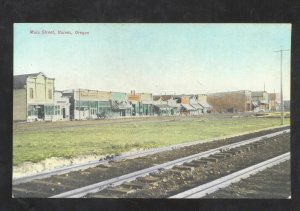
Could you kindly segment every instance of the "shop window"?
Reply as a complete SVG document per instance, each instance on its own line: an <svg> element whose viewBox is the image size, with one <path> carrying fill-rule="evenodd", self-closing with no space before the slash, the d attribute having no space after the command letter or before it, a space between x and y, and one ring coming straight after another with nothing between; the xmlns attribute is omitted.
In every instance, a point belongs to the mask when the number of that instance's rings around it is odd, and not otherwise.
<svg viewBox="0 0 300 211"><path fill-rule="evenodd" d="M56 115L60 115L60 106L54 106L54 114Z"/></svg>
<svg viewBox="0 0 300 211"><path fill-rule="evenodd" d="M53 115L54 114L53 109L54 111L54 107L52 106L45 106L45 114L48 115Z"/></svg>
<svg viewBox="0 0 300 211"><path fill-rule="evenodd" d="M28 116L36 116L37 114L37 110L33 107L35 106L29 105L28 108Z"/></svg>

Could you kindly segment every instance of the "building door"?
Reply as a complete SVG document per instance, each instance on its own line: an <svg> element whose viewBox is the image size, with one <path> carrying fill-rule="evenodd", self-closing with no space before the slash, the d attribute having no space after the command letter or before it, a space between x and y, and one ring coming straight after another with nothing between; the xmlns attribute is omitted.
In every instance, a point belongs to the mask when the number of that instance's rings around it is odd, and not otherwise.
<svg viewBox="0 0 300 211"><path fill-rule="evenodd" d="M63 108L62 111L63 118L65 118L65 108Z"/></svg>
<svg viewBox="0 0 300 211"><path fill-rule="evenodd" d="M135 104L131 105L133 106L132 116L136 116L136 105Z"/></svg>
<svg viewBox="0 0 300 211"><path fill-rule="evenodd" d="M42 104L41 106L37 106L38 116L39 119L44 119L44 107Z"/></svg>

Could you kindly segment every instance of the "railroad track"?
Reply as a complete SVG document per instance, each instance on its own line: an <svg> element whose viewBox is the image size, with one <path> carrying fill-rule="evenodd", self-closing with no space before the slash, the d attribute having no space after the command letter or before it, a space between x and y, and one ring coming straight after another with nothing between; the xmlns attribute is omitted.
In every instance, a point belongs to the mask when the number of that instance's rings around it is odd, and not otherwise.
<svg viewBox="0 0 300 211"><path fill-rule="evenodd" d="M243 179L255 174L268 168L290 159L290 154L289 152L284 154L270 159L262 162L258 164L254 165L233 173L210 182L199 186L197 187L183 192L170 197L168 198L180 198L201 198L218 190L226 187Z"/></svg>
<svg viewBox="0 0 300 211"><path fill-rule="evenodd" d="M134 153L126 153L122 155L118 156L108 156L105 158L84 163L52 169L47 171L44 171L39 173L13 179L13 185L16 185L32 181L33 180L41 179L50 177L54 175L60 175L75 171L82 170L98 166L99 165L107 165L111 161L118 161L126 159L132 159L145 156L152 155L158 153L172 150L181 148L195 145L229 138L241 136L246 135L251 133L248 132L246 133L242 133L238 135L233 135L222 137L204 140L194 141L170 146L151 149ZM283 128L288 128L286 126L273 128L271 129L276 130ZM289 129L282 132L289 132ZM268 133L265 137L268 138ZM261 130L260 132L265 130ZM282 131L277 131L280 132Z"/></svg>
<svg viewBox="0 0 300 211"><path fill-rule="evenodd" d="M290 160L287 160L280 163L248 177L243 179L224 188L218 190L214 192L203 197L204 198L233 198L238 199L247 198L266 199L264 198L275 199L281 199L290 198L291 194L291 169Z"/></svg>
<svg viewBox="0 0 300 211"><path fill-rule="evenodd" d="M112 192L118 193L125 194L125 195L134 191L134 187L138 189L142 186L137 183L133 180L137 180L141 181L145 180L147 183L151 183L161 179L155 175L160 173L164 169L163 171L169 170L176 174L180 174L180 171L186 172L186 171L190 172L191 171L198 166L204 165L217 162L220 159L233 157L244 152L252 151L250 149L257 149L262 146L268 144L268 140L280 136L284 135L289 132L289 130L285 130L258 137L219 147L203 152L181 158L138 171L133 172L106 180L100 182L77 188L68 191L53 195L50 195L51 198L74 198L85 197L89 194L92 198L96 192L96 196L101 197L101 194L97 194L100 191L108 189L109 190L110 188ZM117 187L121 185L124 187L119 188ZM15 190L20 190L20 188L15 188ZM142 178L147 177L146 180Z"/></svg>

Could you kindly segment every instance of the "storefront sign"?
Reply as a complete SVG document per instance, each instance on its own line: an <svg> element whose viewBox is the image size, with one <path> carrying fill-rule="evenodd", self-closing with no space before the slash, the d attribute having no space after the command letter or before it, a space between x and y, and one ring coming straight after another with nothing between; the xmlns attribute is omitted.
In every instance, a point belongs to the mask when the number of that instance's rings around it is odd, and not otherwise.
<svg viewBox="0 0 300 211"><path fill-rule="evenodd" d="M138 95L128 95L128 101L140 101L140 96Z"/></svg>

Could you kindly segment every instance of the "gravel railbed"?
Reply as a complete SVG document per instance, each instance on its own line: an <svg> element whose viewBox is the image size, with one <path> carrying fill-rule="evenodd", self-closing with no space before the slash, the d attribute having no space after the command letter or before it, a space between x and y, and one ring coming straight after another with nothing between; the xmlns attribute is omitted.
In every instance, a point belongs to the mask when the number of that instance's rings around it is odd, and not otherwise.
<svg viewBox="0 0 300 211"><path fill-rule="evenodd" d="M229 157L218 159L218 161L212 163L200 165L191 171L183 171L179 174L174 168L170 170L164 170L159 173L147 176L142 181L140 178L132 182L126 185L125 190L133 182L135 186L140 186L136 189L132 188L133 190L124 194L118 194L118 191L123 189L124 185L104 190L94 194L89 194L88 197L106 197L110 198L114 197L121 198L166 198L192 188L206 183L221 177L271 158L282 154L290 150L290 134L285 134L266 140L264 144L256 148L252 148L250 151L245 151L239 154ZM153 182L151 178L160 178Z"/></svg>
<svg viewBox="0 0 300 211"><path fill-rule="evenodd" d="M163 152L143 157L128 160L116 161L111 161L108 166L99 165L99 166L80 171L76 171L61 175L32 181L30 182L13 186L13 195L16 197L48 197L54 195L80 187L92 184L129 173L143 169L172 160L209 150L214 148L248 139L283 130L289 128L289 126L286 127L257 132L245 135L204 143Z"/></svg>
<svg viewBox="0 0 300 211"><path fill-rule="evenodd" d="M290 161L286 161L249 177L231 185L212 194L206 196L203 198L255 198L259 199L270 198L274 199L287 198L291 195L291 188Z"/></svg>

